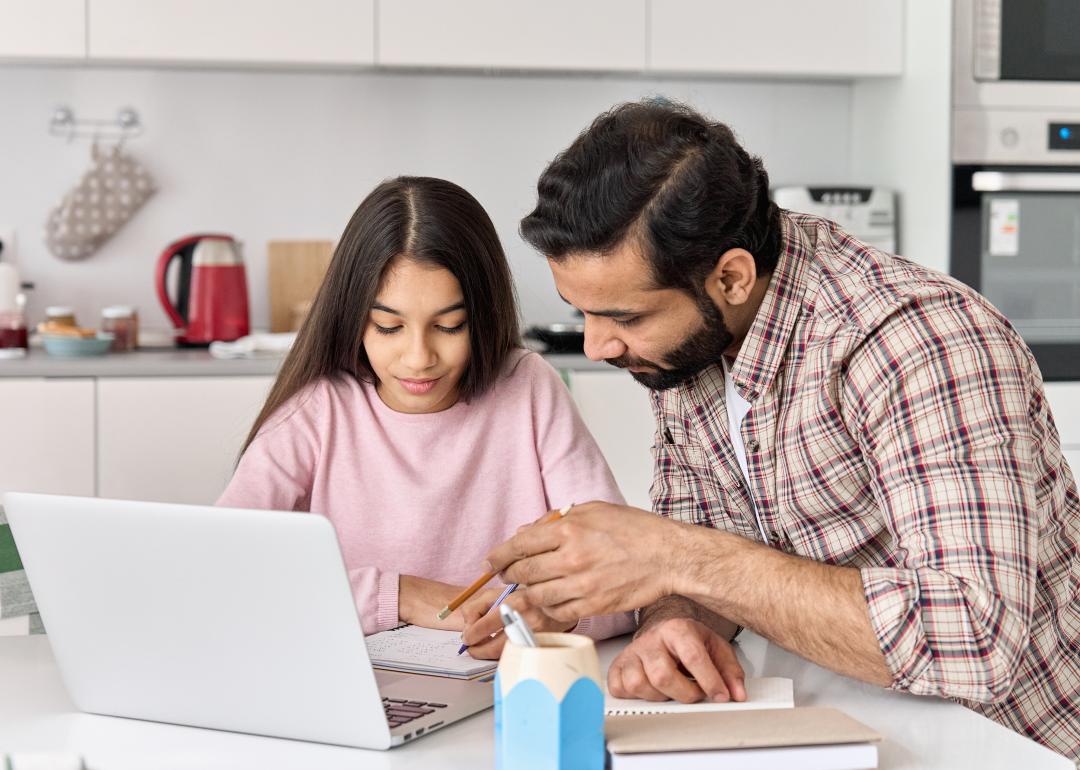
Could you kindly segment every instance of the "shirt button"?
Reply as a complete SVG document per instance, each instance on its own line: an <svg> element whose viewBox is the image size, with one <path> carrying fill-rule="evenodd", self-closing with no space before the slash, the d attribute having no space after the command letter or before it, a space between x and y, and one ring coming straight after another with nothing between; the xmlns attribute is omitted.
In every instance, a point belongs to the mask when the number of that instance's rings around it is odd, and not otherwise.
<svg viewBox="0 0 1080 770"><path fill-rule="evenodd" d="M757 452L760 447L759 442L755 439L750 439L746 444L746 448L751 452Z"/></svg>

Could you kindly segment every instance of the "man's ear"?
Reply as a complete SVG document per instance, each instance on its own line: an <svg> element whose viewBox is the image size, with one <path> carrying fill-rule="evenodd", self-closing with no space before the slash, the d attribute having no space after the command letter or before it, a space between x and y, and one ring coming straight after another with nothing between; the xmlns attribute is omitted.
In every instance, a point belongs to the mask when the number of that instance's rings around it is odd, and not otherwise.
<svg viewBox="0 0 1080 770"><path fill-rule="evenodd" d="M742 305L749 300L758 276L753 255L743 248L733 248L723 253L718 259L714 268L705 280L705 291L719 308Z"/></svg>

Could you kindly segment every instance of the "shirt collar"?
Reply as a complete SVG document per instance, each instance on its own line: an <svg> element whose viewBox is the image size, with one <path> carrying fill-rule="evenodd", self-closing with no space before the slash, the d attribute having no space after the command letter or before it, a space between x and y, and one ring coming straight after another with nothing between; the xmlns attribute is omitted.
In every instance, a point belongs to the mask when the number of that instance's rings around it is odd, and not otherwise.
<svg viewBox="0 0 1080 770"><path fill-rule="evenodd" d="M783 361L796 324L803 313L812 310L813 300L810 291L810 265L813 258L813 247L805 233L787 214L781 211L782 242L778 264L772 273L766 293L737 356L731 371L736 386L743 398L752 402L769 390Z"/></svg>

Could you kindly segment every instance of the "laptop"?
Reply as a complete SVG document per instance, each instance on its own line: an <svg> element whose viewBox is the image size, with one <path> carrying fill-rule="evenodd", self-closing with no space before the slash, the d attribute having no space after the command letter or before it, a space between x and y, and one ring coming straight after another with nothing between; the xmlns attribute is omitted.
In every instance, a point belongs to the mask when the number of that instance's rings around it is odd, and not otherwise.
<svg viewBox="0 0 1080 770"><path fill-rule="evenodd" d="M372 749L386 749L416 739L492 706L492 677L467 681L376 670L372 667L333 526L321 515L18 493L4 494L3 505L65 685L76 707L86 712Z"/></svg>

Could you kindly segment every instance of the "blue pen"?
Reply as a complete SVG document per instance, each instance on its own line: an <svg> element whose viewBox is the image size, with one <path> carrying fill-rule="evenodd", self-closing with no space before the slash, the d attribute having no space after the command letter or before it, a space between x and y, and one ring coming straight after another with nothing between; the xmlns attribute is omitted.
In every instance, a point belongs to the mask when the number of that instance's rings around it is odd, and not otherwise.
<svg viewBox="0 0 1080 770"><path fill-rule="evenodd" d="M504 590L487 611L485 615L493 609L498 608L512 592L518 588L518 584L512 583L513 584L508 584ZM469 645L462 644L458 652L458 656L462 654L468 649Z"/></svg>

